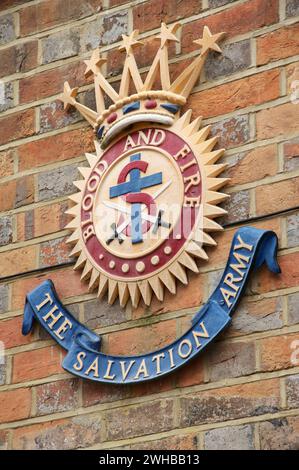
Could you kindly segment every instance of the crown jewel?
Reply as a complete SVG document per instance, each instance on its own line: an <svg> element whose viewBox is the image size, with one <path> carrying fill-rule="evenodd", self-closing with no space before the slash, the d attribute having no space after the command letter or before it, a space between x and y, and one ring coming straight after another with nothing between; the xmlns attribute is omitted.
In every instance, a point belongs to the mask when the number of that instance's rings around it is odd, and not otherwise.
<svg viewBox="0 0 299 470"><path fill-rule="evenodd" d="M80 113L93 127L100 141L103 148L120 132L125 128L135 123L145 121L157 122L166 125L171 125L179 113L181 106L185 104L187 98L191 92L200 74L209 50L222 51L217 43L225 33L212 34L206 25L203 31L203 37L193 41L202 48L200 53L171 84L168 60L168 44L173 41L180 42L175 34L179 27L179 23L169 26L162 22L160 34L155 37L160 40L160 46L144 81L142 79L134 55L134 48L144 44L137 39L139 30L134 30L129 36L123 35L123 40L119 50L125 51L126 55L118 93L102 74L102 67L107 61L101 54L99 49L94 50L90 59L85 62L86 66L85 77L94 76L96 103L96 112L76 100L78 88L71 88L67 81L64 85L64 91L60 98L63 102L65 109L73 105ZM109 97L113 104L106 109L105 104L105 94ZM155 79L160 79L161 89L154 89ZM131 85L135 87L136 93L130 94Z"/></svg>

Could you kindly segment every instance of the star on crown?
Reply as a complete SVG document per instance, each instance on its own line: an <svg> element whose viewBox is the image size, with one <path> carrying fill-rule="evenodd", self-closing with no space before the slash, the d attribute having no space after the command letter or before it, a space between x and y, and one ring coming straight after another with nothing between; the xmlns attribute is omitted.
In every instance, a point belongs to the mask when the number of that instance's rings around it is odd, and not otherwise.
<svg viewBox="0 0 299 470"><path fill-rule="evenodd" d="M222 51L217 42L221 40L225 34L224 32L221 32L217 34L213 35L211 33L208 27L204 25L203 33L203 37L193 41L195 43L202 47L201 52L202 55L209 51L209 50L213 50L218 52L221 53Z"/></svg>

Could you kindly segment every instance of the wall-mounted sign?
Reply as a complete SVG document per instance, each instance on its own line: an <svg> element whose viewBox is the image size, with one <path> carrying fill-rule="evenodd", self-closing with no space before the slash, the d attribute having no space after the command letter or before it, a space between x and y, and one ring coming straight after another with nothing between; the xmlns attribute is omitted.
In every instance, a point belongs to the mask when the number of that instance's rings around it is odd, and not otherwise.
<svg viewBox="0 0 299 470"><path fill-rule="evenodd" d="M214 219L227 212L216 205L228 197L218 191L228 179L218 177L226 165L217 163L224 150L213 150L218 138L209 138L209 126L200 128L201 118L191 120L191 110L179 114L196 82L210 49L221 52L217 42L224 33L212 35L208 28L204 28L203 37L195 41L201 48L201 53L171 82L168 61L168 44L178 40L175 35L178 25L168 27L162 22L159 38L160 47L144 80L137 67L133 51L139 44L136 30L129 36L124 36L120 50L127 51L118 91L111 86L101 71L106 60L95 50L87 62L86 77L94 76L97 111L90 109L75 99L79 89L73 89L65 82L62 98L65 107L74 106L94 128L96 137L96 155L86 154L88 165L79 169L84 179L74 182L79 191L72 195L73 207L67 211L74 217L68 227L73 231L68 241L74 245L71 255L79 257L74 269L82 269L82 280L89 280L90 289L96 288L100 299L108 292L108 302L113 303L118 297L122 308L130 300L135 308L141 300L149 306L153 294L162 302L165 288L175 295L177 280L187 284L187 270L198 272L198 262L208 259L203 245L216 245L210 233L222 229ZM63 367L73 374L101 382L129 383L153 379L173 371L194 357L226 327L243 291L251 268L266 261L271 271L280 272L276 261L277 239L275 233L246 227L241 229L235 234L226 268L218 286L208 301L195 316L189 330L172 344L160 350L142 356L114 357L100 352L100 337L78 322L59 301L51 281L44 282L28 295L24 314L23 333L27 334L31 328L36 318L50 334L68 353L63 362ZM106 109L107 97L112 103Z"/></svg>

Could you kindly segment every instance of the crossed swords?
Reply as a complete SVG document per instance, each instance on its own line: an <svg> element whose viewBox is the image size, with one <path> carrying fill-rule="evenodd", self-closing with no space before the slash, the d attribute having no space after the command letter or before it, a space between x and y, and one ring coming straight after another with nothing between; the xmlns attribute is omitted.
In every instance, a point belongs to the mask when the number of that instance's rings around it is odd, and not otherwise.
<svg viewBox="0 0 299 470"><path fill-rule="evenodd" d="M154 224L153 232L156 233L159 227L161 226L166 228L170 228L171 224L162 220L163 211L159 210L157 216L152 216L145 213L146 209L145 207L141 212L141 218ZM131 221L131 217L127 217L122 224L118 226L114 223L111 226L113 232L112 236L105 242L109 245L114 239L118 239L119 243L123 242L125 238L124 234L122 233L125 228L129 225ZM127 207L114 203L107 201L103 201L103 203L106 207L114 209L125 214L130 215L131 211ZM172 181L170 180L158 190L153 196L154 200L158 198L170 185Z"/></svg>

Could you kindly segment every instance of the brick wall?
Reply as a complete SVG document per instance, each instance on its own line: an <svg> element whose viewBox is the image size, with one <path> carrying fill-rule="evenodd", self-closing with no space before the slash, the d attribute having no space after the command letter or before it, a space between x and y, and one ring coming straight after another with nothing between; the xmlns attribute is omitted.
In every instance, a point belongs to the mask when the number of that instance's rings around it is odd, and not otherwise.
<svg viewBox="0 0 299 470"><path fill-rule="evenodd" d="M292 82L299 77L299 0L147 0L31 0L0 0L0 70L6 98L0 105L0 335L7 351L5 364L0 366L0 449L86 448L159 449L271 448L290 449L299 447L299 365L291 362L293 340L299 340L299 104L292 103L290 93ZM145 42L146 53L138 55L139 64L146 69L151 62L157 44L151 40L162 20L168 22L182 21L181 44L171 51L172 72L183 68L195 52L191 41L200 35L205 23L215 32L227 31L223 57L213 53L205 66L205 74L189 99L195 117L201 114L227 149L224 159L228 166L230 200L226 205L230 214L222 220L226 230L217 236L218 248L210 250L210 263L202 265L199 276L191 276L188 288L180 286L175 297L168 295L162 305L155 300L151 307L121 310L118 305L108 306L106 300L100 303L74 271L65 243L67 195L73 192L72 181L77 177L77 165L84 161L84 152L93 151L93 134L76 112L64 113L57 98L66 79L74 86L81 86L81 101L90 103L94 100L91 83L84 80L84 60L90 56L90 50L100 45L108 58L107 72L112 82L118 81L122 63L117 49L122 34L138 27ZM60 365L64 352L38 327L28 338L21 335L22 310L26 293L47 277L52 278L63 301L78 318L104 337L104 349L113 353L141 353L168 343L186 328L194 311L207 299L225 264L233 234L237 228L249 222L257 227L274 229L279 237L279 260L283 273L276 277L263 268L254 276L228 330L204 355L177 373L150 384L118 387L82 382L64 372Z"/></svg>

